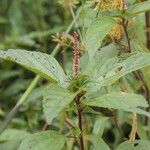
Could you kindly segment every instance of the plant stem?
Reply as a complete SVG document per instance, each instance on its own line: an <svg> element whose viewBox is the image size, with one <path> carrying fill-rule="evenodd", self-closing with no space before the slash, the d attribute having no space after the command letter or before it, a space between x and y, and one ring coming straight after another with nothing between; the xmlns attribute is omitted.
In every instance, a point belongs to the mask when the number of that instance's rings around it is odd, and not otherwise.
<svg viewBox="0 0 150 150"><path fill-rule="evenodd" d="M133 113L132 118L133 122L132 123L132 128L129 141L133 144L136 137L137 127L137 117L136 113Z"/></svg>
<svg viewBox="0 0 150 150"><path fill-rule="evenodd" d="M80 146L80 150L84 150L84 145L83 134L82 136L83 132L83 129L82 124L83 126L82 117L82 108L80 108L80 98L78 95L75 100L76 106L77 104L78 114L78 125L80 129L81 133L79 138Z"/></svg>
<svg viewBox="0 0 150 150"><path fill-rule="evenodd" d="M146 26L147 40L147 47L150 51L150 11L146 12L145 11L145 16ZM141 2L148 1L146 0L141 0Z"/></svg>
<svg viewBox="0 0 150 150"><path fill-rule="evenodd" d="M40 80L40 76L38 75L36 75L36 76L31 83L25 92L14 107L13 108L5 119L3 124L0 126L0 133L4 132L3 131L12 120L13 118L17 113L21 105L25 102L32 91L36 86L39 80ZM70 31L72 28L75 22L79 15L79 13L76 17L75 15L75 18L71 23L69 26L66 31L67 33L70 32ZM59 50L60 46L58 43L54 49L51 54L53 57L56 56Z"/></svg>
<svg viewBox="0 0 150 150"><path fill-rule="evenodd" d="M150 51L150 12L146 12L145 15L146 22L147 36L147 47Z"/></svg>

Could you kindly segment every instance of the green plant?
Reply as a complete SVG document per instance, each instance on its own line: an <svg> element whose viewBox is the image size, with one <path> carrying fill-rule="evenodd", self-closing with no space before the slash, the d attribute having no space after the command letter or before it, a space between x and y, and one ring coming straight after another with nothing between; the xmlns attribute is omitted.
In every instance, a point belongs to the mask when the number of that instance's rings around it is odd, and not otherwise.
<svg viewBox="0 0 150 150"><path fill-rule="evenodd" d="M0 50L0 58L9 61L14 62L33 72L38 75L35 79L33 84L27 93L31 91L41 76L50 82L42 91L43 98L42 105L46 123L43 129L47 131L30 134L13 130L7 130L2 133L0 137L0 141L5 141L10 142L16 136L16 144L19 150L37 150L41 149L45 150L50 149L59 150L63 149L68 150L75 148L83 150L87 149L98 150L109 150L111 146L118 150L146 150L150 149L150 143L148 140L148 133L146 132L149 130L147 122L145 124L147 131L143 130L143 126L138 119L148 120L150 113L145 109L149 107L149 88L150 84L143 79L146 73L150 72L149 68L150 64L150 54L148 49L143 44L139 44L143 41L137 38L129 32L129 27L133 28L134 24L133 19L137 17L138 15L150 10L150 1L136 3L134 4L135 1L129 1L133 4L125 9L124 2L122 9L111 9L95 12L91 5L87 4L88 3L83 4L84 8L79 8L79 17L78 21L75 17L72 6L68 6L71 10L75 25L82 28L82 22L81 18L84 18L86 27L84 27L82 32L78 27L78 33L74 31L73 36L69 35L71 41L69 47L73 42L72 55L72 69L64 70L56 59L52 56L45 53L33 51L29 51L18 49ZM114 147L109 143L106 144L102 137L105 126L111 126L111 124L107 122L109 120L114 120L114 124L118 130L123 143ZM121 119L121 116L125 118L126 122L132 125L132 127L129 139L126 139L118 123L118 119ZM118 38L110 32L116 24L125 32L121 32L122 35ZM139 83L143 91L144 95L136 93L134 86ZM80 53L82 43L84 46L84 53ZM66 51L67 46L61 51ZM123 47L125 42L128 46ZM91 18L86 14L90 13ZM58 48L61 48L60 43ZM148 68L148 71L143 69Z"/></svg>

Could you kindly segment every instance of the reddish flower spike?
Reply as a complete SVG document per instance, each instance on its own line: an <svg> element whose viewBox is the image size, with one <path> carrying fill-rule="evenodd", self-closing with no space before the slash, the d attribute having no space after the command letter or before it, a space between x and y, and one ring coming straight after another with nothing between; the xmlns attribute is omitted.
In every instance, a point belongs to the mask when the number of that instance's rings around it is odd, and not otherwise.
<svg viewBox="0 0 150 150"><path fill-rule="evenodd" d="M79 71L79 43L78 38L79 36L77 32L74 32L73 38L74 36L73 41L73 71L75 78L77 78Z"/></svg>

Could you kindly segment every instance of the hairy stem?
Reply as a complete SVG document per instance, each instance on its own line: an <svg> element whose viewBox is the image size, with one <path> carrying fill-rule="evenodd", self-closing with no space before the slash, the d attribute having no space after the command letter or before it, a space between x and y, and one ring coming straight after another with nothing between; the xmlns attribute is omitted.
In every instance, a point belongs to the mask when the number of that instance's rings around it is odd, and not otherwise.
<svg viewBox="0 0 150 150"><path fill-rule="evenodd" d="M83 123L82 119L83 121L82 117L83 113L82 115L83 111L82 113L82 108L80 108L80 98L78 95L75 100L76 106L77 104L78 112L78 125L80 129L81 133L79 139L80 145L80 149L83 150L84 150L84 146L83 133L82 134L83 130L83 126L82 128Z"/></svg>

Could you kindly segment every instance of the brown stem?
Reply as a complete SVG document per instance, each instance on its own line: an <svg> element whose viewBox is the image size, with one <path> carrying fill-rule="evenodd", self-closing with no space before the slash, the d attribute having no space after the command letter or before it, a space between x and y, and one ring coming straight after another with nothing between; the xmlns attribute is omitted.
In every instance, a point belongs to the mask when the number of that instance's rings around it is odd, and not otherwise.
<svg viewBox="0 0 150 150"><path fill-rule="evenodd" d="M75 129L75 126L72 124L66 119L64 120L67 125L72 128Z"/></svg>
<svg viewBox="0 0 150 150"><path fill-rule="evenodd" d="M145 14L146 22L147 36L147 48L150 49L150 12L146 12Z"/></svg>
<svg viewBox="0 0 150 150"><path fill-rule="evenodd" d="M146 12L145 15L146 27L147 37L147 48L150 49L150 11ZM147 1L145 0L141 0L141 2Z"/></svg>
<svg viewBox="0 0 150 150"><path fill-rule="evenodd" d="M138 79L142 86L141 87L144 93L145 98L147 99L148 103L150 103L149 100L149 91L148 87L141 74L141 71L139 70L135 71L134 70L134 74L137 79ZM122 26L123 26L125 33L128 44L128 50L131 54L131 45L129 35L127 30L127 26L128 22L123 18L122 20L123 20ZM147 125L148 121L148 120L147 116L145 120L145 125ZM150 108L147 108L147 112L149 109Z"/></svg>
<svg viewBox="0 0 150 150"><path fill-rule="evenodd" d="M42 129L44 131L48 130L49 126L47 123L45 123Z"/></svg>
<svg viewBox="0 0 150 150"><path fill-rule="evenodd" d="M78 112L78 125L80 129L81 133L79 139L80 145L80 149L83 150L84 150L84 145L83 134L82 136L83 129L82 124L83 126L82 119L82 112L83 114L82 109L80 106L80 96L77 96L75 100L76 106L77 104Z"/></svg>
<svg viewBox="0 0 150 150"><path fill-rule="evenodd" d="M128 50L130 54L131 51L131 47L129 35L127 30L127 26L128 22L124 19L122 19L123 21L122 26L123 26L126 37L128 45Z"/></svg>

